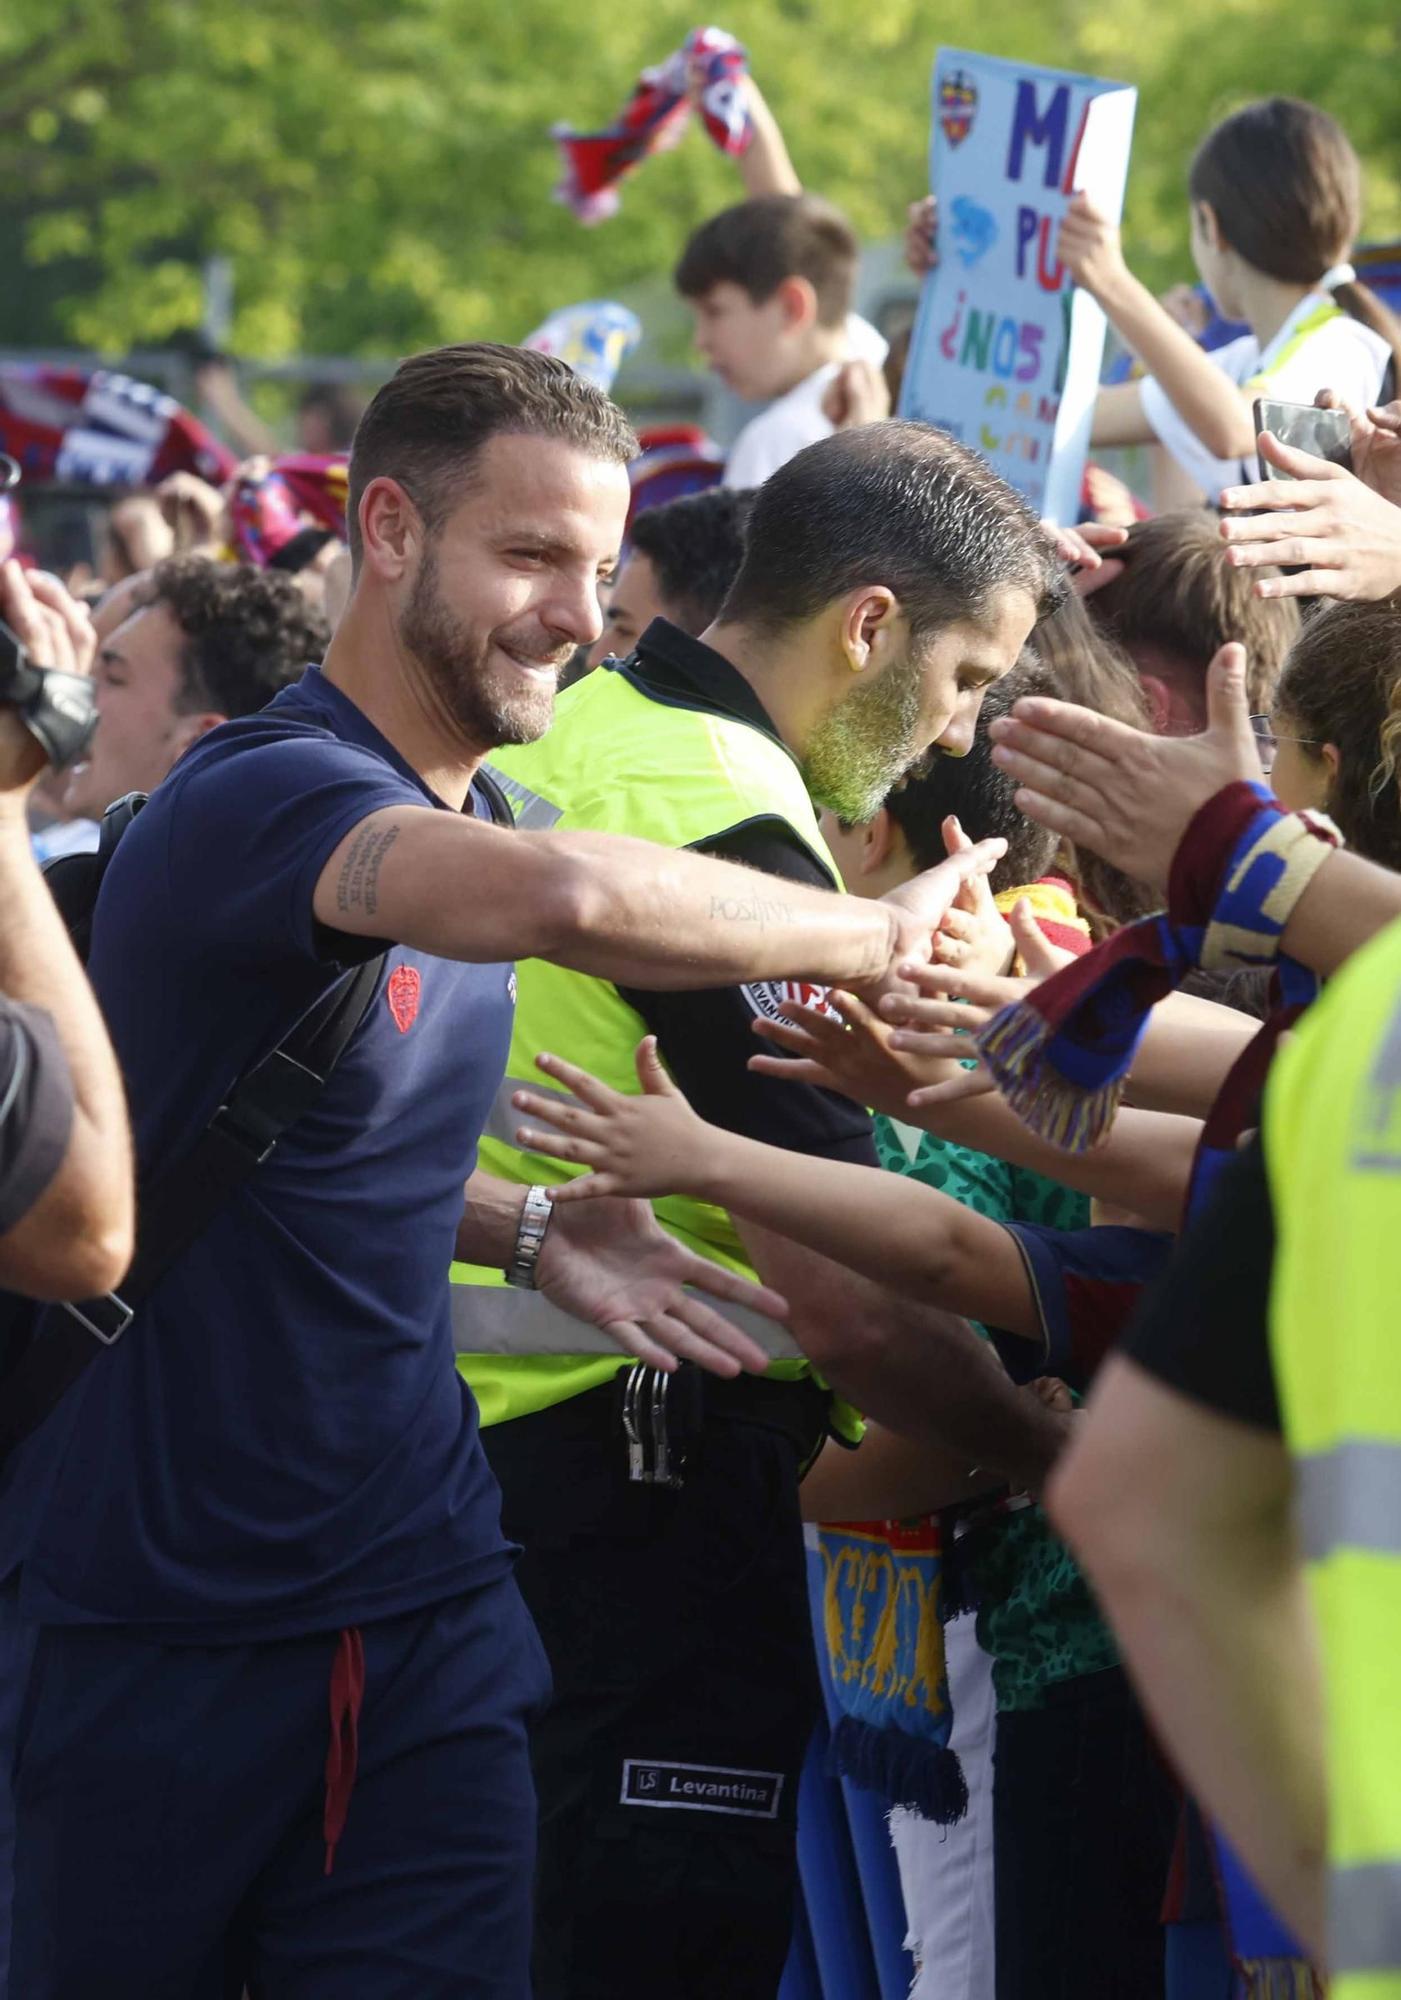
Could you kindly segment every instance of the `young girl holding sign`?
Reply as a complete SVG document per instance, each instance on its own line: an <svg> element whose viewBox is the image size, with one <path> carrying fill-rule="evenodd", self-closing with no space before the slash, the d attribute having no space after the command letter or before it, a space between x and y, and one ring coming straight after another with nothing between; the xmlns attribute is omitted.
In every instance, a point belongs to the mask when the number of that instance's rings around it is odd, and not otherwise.
<svg viewBox="0 0 1401 2000"><path fill-rule="evenodd" d="M1210 131L1197 150L1189 175L1192 251L1199 273L1223 315L1245 321L1251 331L1208 355L1127 268L1118 230L1083 194L1076 197L1062 225L1058 253L1070 277L1098 300L1119 335L1148 371L1144 379L1099 390L1091 448L1159 442L1213 505L1222 488L1257 479L1252 405L1257 396L1310 405L1325 387L1359 410L1378 402L1401 357L1401 326L1346 262L1361 221L1361 169L1342 127L1318 108L1297 100L1271 97L1246 107Z"/></svg>

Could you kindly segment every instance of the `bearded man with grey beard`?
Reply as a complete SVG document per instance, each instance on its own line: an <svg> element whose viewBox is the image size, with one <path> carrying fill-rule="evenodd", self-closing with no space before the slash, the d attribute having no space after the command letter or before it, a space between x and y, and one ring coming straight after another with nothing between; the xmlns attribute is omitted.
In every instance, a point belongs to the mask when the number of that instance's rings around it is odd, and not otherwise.
<svg viewBox="0 0 1401 2000"><path fill-rule="evenodd" d="M817 1706L798 1502L799 1478L828 1434L859 1435L852 1406L1035 1486L1059 1438L1011 1389L965 1322L909 1302L700 1201L659 1201L657 1219L693 1251L780 1288L791 1304L791 1341L766 1341L766 1375L718 1384L690 1366L666 1375L604 1355L546 1301L501 1289L485 1268L454 1267L454 1320L462 1370L481 1407L484 1447L503 1488L503 1527L525 1550L517 1575L551 1658L555 1700L531 1733L541 1817L533 1975L536 2000L615 2000L623 1993L767 2000L777 1991L792 1929L797 1780ZM1053 549L1024 503L973 453L932 428L894 421L840 434L801 451L756 493L743 563L716 622L697 639L658 618L626 661L607 663L561 696L547 736L493 752L492 765L526 825L629 833L765 871L725 914L758 930L781 918L783 883L841 889L816 808L862 822L920 758L969 750L984 690L1009 670L1058 589ZM545 1049L634 1091L633 1049L646 1032L702 1117L772 1145L877 1166L869 1116L842 1098L748 1072L754 1020L822 987L763 981L663 995L533 962L522 966L508 1078L481 1155L491 1172L523 1186L549 1186L575 1170L519 1146L512 1100Z"/></svg>

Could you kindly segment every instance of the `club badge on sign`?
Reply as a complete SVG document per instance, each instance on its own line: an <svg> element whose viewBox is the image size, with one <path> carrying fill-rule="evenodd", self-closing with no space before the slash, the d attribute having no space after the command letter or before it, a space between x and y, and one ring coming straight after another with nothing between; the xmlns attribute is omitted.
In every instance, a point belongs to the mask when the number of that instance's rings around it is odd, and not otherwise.
<svg viewBox="0 0 1401 2000"><path fill-rule="evenodd" d="M942 81L939 93L939 112L942 129L950 145L956 147L967 137L972 128L978 105L978 91L970 76L965 71L958 71Z"/></svg>

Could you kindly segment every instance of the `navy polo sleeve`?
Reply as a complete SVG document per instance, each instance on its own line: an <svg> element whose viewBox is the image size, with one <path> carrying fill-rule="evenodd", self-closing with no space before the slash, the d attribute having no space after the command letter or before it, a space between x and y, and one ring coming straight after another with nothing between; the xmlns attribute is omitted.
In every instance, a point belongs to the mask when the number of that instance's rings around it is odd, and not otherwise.
<svg viewBox="0 0 1401 2000"><path fill-rule="evenodd" d="M1121 1339L1143 1294L1167 1262L1174 1240L1167 1234L1117 1226L1065 1230L1024 1223L1003 1224L1018 1245L1034 1295L1043 1335L1041 1347L1015 1335L989 1328L994 1345L1015 1380L1026 1382L1042 1375L1057 1376L1079 1393L1086 1389L1108 1351Z"/></svg>

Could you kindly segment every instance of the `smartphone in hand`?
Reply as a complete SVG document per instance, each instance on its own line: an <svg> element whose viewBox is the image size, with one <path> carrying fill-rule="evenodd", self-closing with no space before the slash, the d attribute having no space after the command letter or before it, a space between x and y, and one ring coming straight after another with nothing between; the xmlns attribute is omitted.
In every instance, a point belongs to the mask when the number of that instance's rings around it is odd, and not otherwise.
<svg viewBox="0 0 1401 2000"><path fill-rule="evenodd" d="M1352 471L1351 422L1346 412L1267 399L1257 399L1253 407L1256 435L1267 431L1287 445ZM1261 479L1290 477L1282 469L1260 462Z"/></svg>

